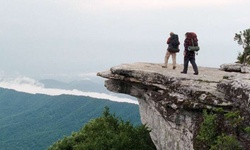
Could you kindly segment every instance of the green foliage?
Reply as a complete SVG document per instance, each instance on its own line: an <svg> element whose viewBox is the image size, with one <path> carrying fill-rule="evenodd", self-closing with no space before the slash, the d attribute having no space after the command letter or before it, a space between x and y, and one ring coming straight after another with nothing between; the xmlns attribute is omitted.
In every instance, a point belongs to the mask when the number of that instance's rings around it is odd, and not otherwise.
<svg viewBox="0 0 250 150"><path fill-rule="evenodd" d="M217 132L216 119L216 115L211 113L212 114L208 114L206 110L204 110L203 113L203 121L200 128L199 133L197 136L197 140L203 145L206 147L208 147L214 144L215 140L217 136Z"/></svg>
<svg viewBox="0 0 250 150"><path fill-rule="evenodd" d="M245 131L248 135L249 137L250 135L250 127L247 127L244 129Z"/></svg>
<svg viewBox="0 0 250 150"><path fill-rule="evenodd" d="M205 109L203 112L203 121L200 127L198 134L196 138L198 142L198 144L202 145L202 148L202 149L207 150L240 150L242 149L239 142L237 138L237 133L241 131L244 128L240 128L242 125L242 123L244 120L243 116L242 118L239 111L233 111L226 113L223 111L224 110L220 108L215 110L217 114L213 114L212 112L208 113ZM248 128L245 128L245 132L250 134L250 127L246 127ZM200 147L198 146L200 150L201 148L201 147Z"/></svg>
<svg viewBox="0 0 250 150"><path fill-rule="evenodd" d="M224 113L224 109L220 107L216 109L215 112L218 113ZM226 76L227 78L229 77L227 76Z"/></svg>
<svg viewBox="0 0 250 150"><path fill-rule="evenodd" d="M245 60L246 62L246 64L250 65L250 55L247 55L246 58L244 57L246 56L242 54L245 54L240 52L238 54L237 61L238 59L237 63L239 63L243 64L244 63L244 59L247 59Z"/></svg>
<svg viewBox="0 0 250 150"><path fill-rule="evenodd" d="M250 58L248 57L250 54L250 29L245 29L247 30L242 31L244 32L240 31L240 33L236 33L234 38L235 42L236 40L238 44L243 46L243 47L244 50L242 55L241 52L238 56L238 61L243 64L250 64Z"/></svg>
<svg viewBox="0 0 250 150"><path fill-rule="evenodd" d="M239 143L235 136L221 134L223 135L219 136L218 137L215 144L216 145L212 145L210 150L239 150L243 149L241 148Z"/></svg>
<svg viewBox="0 0 250 150"><path fill-rule="evenodd" d="M244 120L243 117L240 116L240 112L238 111L234 111L236 112L229 112L226 114L225 115L226 120L230 123L231 127L235 128L241 125L242 121Z"/></svg>
<svg viewBox="0 0 250 150"><path fill-rule="evenodd" d="M61 140L58 141L48 149L51 150L89 150L129 150L133 149L140 150L152 150L156 149L150 138L149 132L148 128L144 125L133 127L129 121L125 122L121 119L116 117L115 114L111 115L108 108L106 107L103 113L103 116L92 120L85 125L79 132L74 132L71 136L65 137Z"/></svg>

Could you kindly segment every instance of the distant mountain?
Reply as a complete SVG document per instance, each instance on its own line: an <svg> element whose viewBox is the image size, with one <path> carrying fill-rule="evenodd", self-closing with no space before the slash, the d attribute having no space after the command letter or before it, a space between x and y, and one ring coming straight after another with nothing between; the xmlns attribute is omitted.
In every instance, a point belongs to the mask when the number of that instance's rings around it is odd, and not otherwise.
<svg viewBox="0 0 250 150"><path fill-rule="evenodd" d="M88 92L100 92L107 93L107 89L104 87L103 82L101 83L94 82L90 80L76 80L69 82L65 83L67 82L58 81L53 79L45 79L38 81L43 84L44 84L44 87L47 88L55 88L62 89L71 90L75 89Z"/></svg>
<svg viewBox="0 0 250 150"><path fill-rule="evenodd" d="M65 135L70 135L72 131L78 131L85 123L94 118L101 116L105 106L109 107L111 113L115 113L116 115L126 121L129 120L135 125L141 124L138 105L126 103L122 103L101 99L89 98L91 97L62 95L58 96L51 96L39 94L29 94L7 89L0 88L0 138L0 149L9 150L42 150L46 149L57 140L60 139Z"/></svg>
<svg viewBox="0 0 250 150"><path fill-rule="evenodd" d="M103 81L101 82L97 82L90 80L74 80L70 82L64 82L52 79L44 79L38 81L44 85L44 88L63 89L68 90L72 90L74 89L86 92L91 92L104 93L120 97L125 98L134 99L135 101L135 98L128 95L117 93L112 92L108 91L104 85Z"/></svg>

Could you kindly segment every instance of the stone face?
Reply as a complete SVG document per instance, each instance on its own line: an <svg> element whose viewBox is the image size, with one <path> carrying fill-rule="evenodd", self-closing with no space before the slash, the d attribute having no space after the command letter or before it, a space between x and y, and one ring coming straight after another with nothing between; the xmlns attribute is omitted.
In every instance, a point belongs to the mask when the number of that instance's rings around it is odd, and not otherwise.
<svg viewBox="0 0 250 150"><path fill-rule="evenodd" d="M158 107L156 102L150 99L144 100L146 99L138 99L139 103L141 119L143 123L145 123L149 126L152 131L150 132L151 136L151 137L157 148L157 149L161 150L162 149L166 150L171 149L177 149L188 150L193 149L193 145L192 141L193 137L193 133L195 118L197 114L195 112L183 111L174 111L170 108L161 108L163 110L159 111L160 107ZM166 116L162 116L163 111L165 113L170 113L168 114L163 114Z"/></svg>
<svg viewBox="0 0 250 150"><path fill-rule="evenodd" d="M110 91L127 94L136 97L139 103L140 113L142 122L147 124L152 131L151 134L152 139L159 150L164 149L171 149L188 150L193 149L194 137L197 133L197 130L201 121L202 111L204 109L214 110L218 108L223 108L224 110L239 109L244 112L244 117L249 120L244 122L249 125L250 115L250 74L246 73L230 72L222 71L216 68L199 67L199 75L193 75L192 68L189 68L188 74L181 74L182 66L179 66L174 70L170 68L162 68L162 64L142 63L135 63L133 64L124 64L110 68L110 70L98 73L99 76L109 79L110 80L105 81L105 85Z"/></svg>

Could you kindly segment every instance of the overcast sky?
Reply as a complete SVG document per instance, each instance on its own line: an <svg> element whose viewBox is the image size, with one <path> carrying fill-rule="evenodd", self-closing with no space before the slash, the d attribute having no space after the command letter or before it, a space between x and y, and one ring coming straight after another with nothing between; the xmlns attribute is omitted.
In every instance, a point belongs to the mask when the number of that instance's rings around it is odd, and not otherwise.
<svg viewBox="0 0 250 150"><path fill-rule="evenodd" d="M235 62L238 52L243 50L233 39L235 33L250 28L250 0L244 0L150 0L51 0L0 0L0 68L1 74L18 74L35 78L44 78L55 75L63 75L90 74L94 72L106 70L115 65L125 63L142 62L163 63L167 45L165 43L171 31L178 34L181 42L181 51L177 57L177 63L183 64L183 42L185 32L192 31L197 33L201 49L197 58L197 66L218 67L223 63Z"/></svg>

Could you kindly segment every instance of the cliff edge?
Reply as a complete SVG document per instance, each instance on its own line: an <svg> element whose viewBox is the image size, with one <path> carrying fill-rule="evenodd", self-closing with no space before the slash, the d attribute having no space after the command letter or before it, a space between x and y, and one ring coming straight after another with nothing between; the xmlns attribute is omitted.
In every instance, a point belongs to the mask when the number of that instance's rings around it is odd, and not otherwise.
<svg viewBox="0 0 250 150"><path fill-rule="evenodd" d="M223 108L223 110L228 111L235 109L239 110L244 118L244 125L250 125L250 74L246 71L248 68L243 69L245 73L241 73L240 68L236 71L228 70L229 66L223 65L221 69L204 67L199 67L199 75L193 75L193 71L190 67L187 74L181 74L182 68L179 64L175 70L171 68L162 68L162 64L147 63L143 63L124 64L110 68L110 70L100 72L96 75L109 79L105 81L105 87L111 91L130 95L135 97L138 99L142 123L147 124L152 131L151 133L151 137L158 150L165 149L174 149L187 150L194 149L194 138L197 134L202 118L202 110L206 109L212 111L218 108ZM250 143L246 137L246 135L242 135L243 143L242 141L244 147L250 146L250 145L244 143Z"/></svg>

